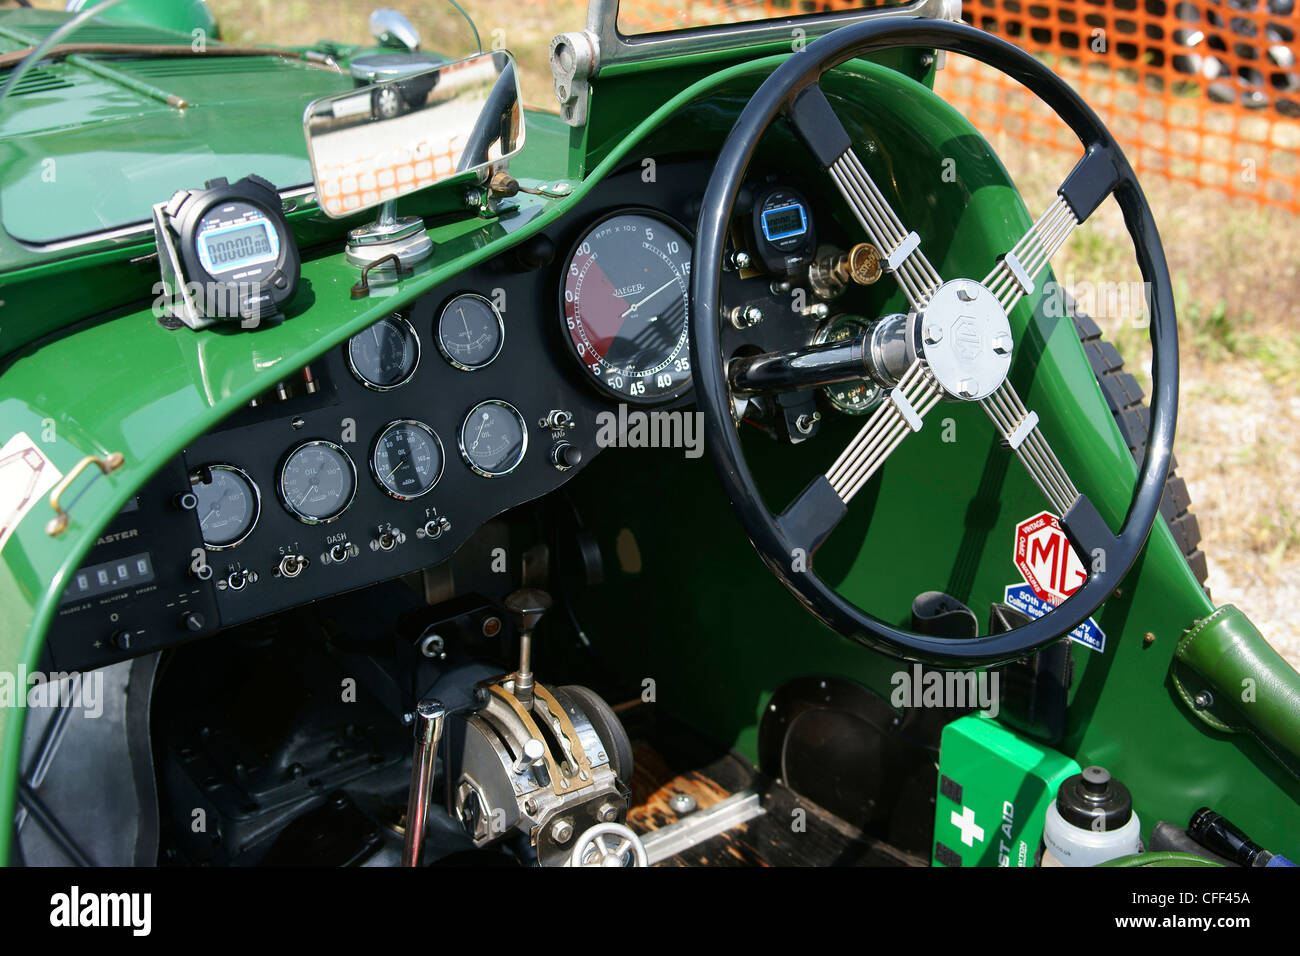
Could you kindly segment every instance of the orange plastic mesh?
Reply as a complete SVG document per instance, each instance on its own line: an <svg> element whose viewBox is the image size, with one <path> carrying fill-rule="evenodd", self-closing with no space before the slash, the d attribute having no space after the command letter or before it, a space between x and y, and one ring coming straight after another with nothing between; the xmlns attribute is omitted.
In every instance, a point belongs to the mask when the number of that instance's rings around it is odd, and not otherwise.
<svg viewBox="0 0 1300 956"><path fill-rule="evenodd" d="M1037 55L1082 94L1113 130L1140 176L1155 174L1300 213L1300 73L1296 53L1300 40L1300 16L1290 0L965 0L963 18ZM1078 154L1079 144L1057 118L1015 81L966 57L948 56L935 89L987 134L996 131L1028 144ZM876 5L858 0L624 0L618 22L624 32L650 32Z"/></svg>

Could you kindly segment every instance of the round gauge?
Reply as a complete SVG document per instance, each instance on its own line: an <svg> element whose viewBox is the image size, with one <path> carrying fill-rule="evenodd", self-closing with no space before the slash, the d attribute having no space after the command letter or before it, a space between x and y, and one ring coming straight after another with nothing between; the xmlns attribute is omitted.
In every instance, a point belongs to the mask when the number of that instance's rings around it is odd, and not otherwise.
<svg viewBox="0 0 1300 956"><path fill-rule="evenodd" d="M356 470L351 458L340 446L328 441L318 440L304 443L290 452L281 468L279 480L279 490L283 505L299 520L308 524L320 524L332 521L341 515L350 505L356 489Z"/></svg>
<svg viewBox="0 0 1300 956"><path fill-rule="evenodd" d="M567 335L577 357L598 387L615 397L634 403L655 403L675 397L691 386L688 326L691 247L681 228L653 214L618 214L600 221L580 239L566 263L562 305Z"/></svg>
<svg viewBox="0 0 1300 956"><path fill-rule="evenodd" d="M231 548L243 541L252 532L260 514L260 493L256 484L243 470L229 464L209 464L201 467L190 475L191 489L197 500L196 512L199 518L202 539L206 548L216 550Z"/></svg>
<svg viewBox="0 0 1300 956"><path fill-rule="evenodd" d="M372 474L381 487L394 497L403 500L413 499L430 491L441 477L444 461L442 445L436 434L429 426L415 420L398 420L387 425L376 438L371 457Z"/></svg>
<svg viewBox="0 0 1300 956"><path fill-rule="evenodd" d="M879 385L868 378L856 381L840 383L822 388L821 392L835 409L850 415L863 415L875 408L880 400L882 391ZM868 323L862 319L847 315L839 315L828 320L815 334L811 344L838 343L868 333Z"/></svg>
<svg viewBox="0 0 1300 956"><path fill-rule="evenodd" d="M354 376L369 388L384 391L400 386L409 380L416 370L420 355L419 339L414 329L404 317L396 313L379 321L350 338L345 349L349 367Z"/></svg>
<svg viewBox="0 0 1300 956"><path fill-rule="evenodd" d="M521 414L509 403L495 399L482 402L471 409L461 427L459 442L462 456L474 471L485 477L498 477L513 471L523 459L527 445L526 423Z"/></svg>
<svg viewBox="0 0 1300 956"><path fill-rule="evenodd" d="M444 308L438 321L435 338L441 352L450 364L465 371L472 371L487 366L500 354L504 343L504 323L499 311L490 300L475 294L461 294L450 301Z"/></svg>

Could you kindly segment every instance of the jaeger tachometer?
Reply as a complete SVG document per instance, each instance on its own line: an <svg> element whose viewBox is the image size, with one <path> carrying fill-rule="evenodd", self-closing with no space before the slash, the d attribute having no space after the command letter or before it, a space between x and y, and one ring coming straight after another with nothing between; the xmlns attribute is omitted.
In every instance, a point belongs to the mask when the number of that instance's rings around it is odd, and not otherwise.
<svg viewBox="0 0 1300 956"><path fill-rule="evenodd" d="M582 365L598 386L611 395L633 403L653 403L673 398L690 387L691 377L688 333L691 245L680 228L655 214L616 214L597 223L579 241L566 263L562 307L568 339Z"/></svg>

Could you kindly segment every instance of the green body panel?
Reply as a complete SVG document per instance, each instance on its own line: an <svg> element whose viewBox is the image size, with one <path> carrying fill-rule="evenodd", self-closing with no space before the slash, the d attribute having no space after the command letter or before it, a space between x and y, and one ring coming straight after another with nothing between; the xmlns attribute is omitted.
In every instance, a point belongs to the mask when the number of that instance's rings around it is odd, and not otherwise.
<svg viewBox="0 0 1300 956"><path fill-rule="evenodd" d="M531 116L527 144L510 169L524 181L575 181L573 194L559 201L520 194L511 212L491 220L443 217L430 222L436 256L392 291L356 302L347 295L357 273L343 261L340 223L292 216L303 249L303 283L284 323L246 334L163 330L148 308L157 263L127 261L130 250L34 264L27 250L1 247L0 354L14 326L38 321L34 279L44 280L68 309L81 292L80 316L106 301L117 310L56 333L69 316L49 319L46 339L9 357L0 377L0 437L27 431L65 473L84 455L123 452L126 465L109 477L84 476L70 497L71 525L58 539L46 536L44 502L22 522L0 556L0 670L33 669L62 588L101 529L143 482L179 450L250 399L402 303L561 218L604 174L645 157L697 152L720 140L750 93L783 56L719 68L703 59L673 70L647 67L651 82L615 76L597 85L589 128L572 132L556 119ZM771 577L745 541L708 463L675 452L645 450L600 455L570 485L609 559L605 586L573 596L592 641L626 674L654 679L661 704L754 757L758 720L772 691L792 676L832 672L884 690L899 663L863 649L818 625ZM1213 737L1183 709L1166 681L1169 662L1181 631L1213 610L1162 522L1139 566L1097 617L1109 640L1103 654L1075 646L1078 667L1064 753L1081 763L1103 763L1130 786L1143 821L1184 818L1197 806L1210 802L1266 844L1293 854L1297 783L1251 740ZM846 520L818 555L819 569L849 597L883 617L904 622L912 595L932 587L947 590L981 611L1019 577L1010 560L1013 525L1044 506L1034 485L999 445L979 408L944 406L860 495ZM888 68L857 62L827 87L859 144L867 164L944 274L983 275L1032 221L991 150L966 121L919 83ZM1126 509L1136 470L1057 299L1029 297L1011 317L1019 345L1011 376L1069 470L1114 528ZM841 417L797 453L753 435L750 458L771 505L781 507L840 449L859 423ZM0 708L0 816L11 815L23 711ZM452 187L425 194L414 210L457 206L461 192ZM882 313L902 300L884 281L871 305ZM958 181L941 182L940 163L955 158ZM950 418L959 440L942 442L944 418ZM0 827L0 859L7 857L10 829ZM688 529L689 538L666 536L663 529ZM794 147L777 136L774 155Z"/></svg>
<svg viewBox="0 0 1300 956"><path fill-rule="evenodd" d="M1062 782L1082 769L1076 761L1014 732L993 719L972 715L954 721L943 728L939 771L942 776L936 800L933 865L951 865L939 856L951 852L960 858L960 865L1033 867L1044 829L1046 812ZM970 822L980 830L971 831Z"/></svg>
<svg viewBox="0 0 1300 956"><path fill-rule="evenodd" d="M130 0L97 15L98 19L119 23L144 24L188 33L193 30L203 30L208 38L218 38L218 24L211 10L203 0ZM81 8L89 7L100 0L83 0Z"/></svg>

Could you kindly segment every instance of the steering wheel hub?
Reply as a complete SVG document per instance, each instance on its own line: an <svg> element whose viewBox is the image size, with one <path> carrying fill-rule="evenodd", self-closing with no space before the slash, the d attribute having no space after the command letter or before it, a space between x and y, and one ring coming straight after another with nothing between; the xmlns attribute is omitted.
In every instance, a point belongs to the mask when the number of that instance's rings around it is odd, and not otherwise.
<svg viewBox="0 0 1300 956"><path fill-rule="evenodd" d="M964 400L978 400L993 394L1005 381L1012 359L1013 337L1007 315L999 300L985 285L972 280L960 279L943 283L921 310L909 316L909 339L917 344L917 351L926 361L934 377L947 395Z"/></svg>

